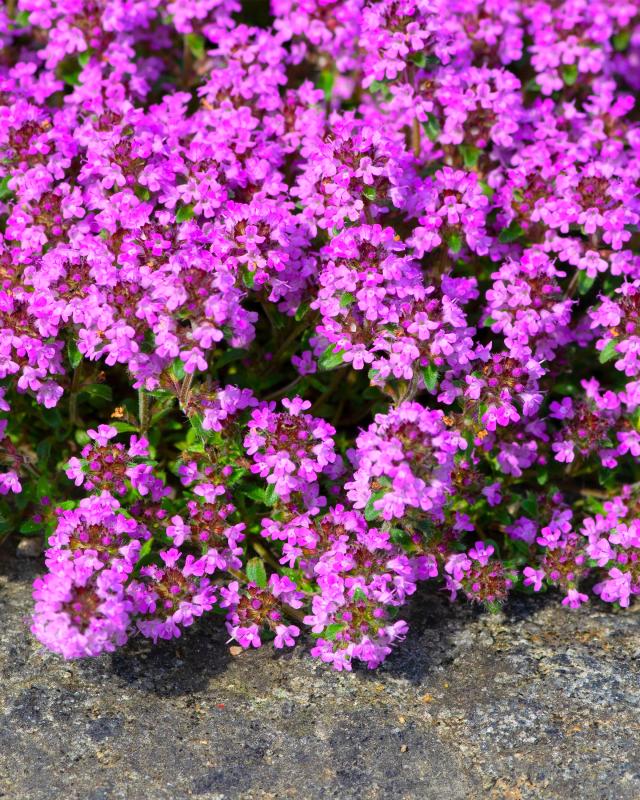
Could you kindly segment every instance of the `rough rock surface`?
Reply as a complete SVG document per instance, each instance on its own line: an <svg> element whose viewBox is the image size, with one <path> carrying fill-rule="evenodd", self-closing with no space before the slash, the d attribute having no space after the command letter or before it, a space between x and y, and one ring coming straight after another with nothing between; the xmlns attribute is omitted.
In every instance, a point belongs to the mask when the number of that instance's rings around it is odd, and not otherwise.
<svg viewBox="0 0 640 800"><path fill-rule="evenodd" d="M31 580L40 567L38 560L0 557L0 797L9 799L132 800L199 798L356 799L407 798L449 800L500 799L637 800L640 796L640 645L637 612L616 613L596 604L575 613L563 609L555 598L518 599L499 615L484 614L427 592L413 603L411 637L380 671L337 675L298 651L278 656L267 650L231 656L219 618L205 619L177 641L156 647L137 639L120 653L85 662L66 663L42 650L27 631Z"/></svg>

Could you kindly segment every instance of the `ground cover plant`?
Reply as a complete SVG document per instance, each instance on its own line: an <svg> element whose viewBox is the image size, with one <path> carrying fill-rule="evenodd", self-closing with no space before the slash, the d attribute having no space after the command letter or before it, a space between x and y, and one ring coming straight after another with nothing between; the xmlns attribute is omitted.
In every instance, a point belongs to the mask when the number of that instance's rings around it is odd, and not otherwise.
<svg viewBox="0 0 640 800"><path fill-rule="evenodd" d="M634 96L640 86L640 3L593 0L344 0L272 0L271 4L229 0L8 0L0 10L0 534L46 537L46 574L35 582L32 631L44 645L70 659L113 650L137 634L156 640L176 637L206 611L224 614L230 638L244 647L289 647L307 630L313 655L337 669L379 665L407 631L401 612L421 580L435 581L454 598L496 608L514 591L558 590L563 605L577 607L591 599L626 606L640 590L640 256L640 130Z"/></svg>

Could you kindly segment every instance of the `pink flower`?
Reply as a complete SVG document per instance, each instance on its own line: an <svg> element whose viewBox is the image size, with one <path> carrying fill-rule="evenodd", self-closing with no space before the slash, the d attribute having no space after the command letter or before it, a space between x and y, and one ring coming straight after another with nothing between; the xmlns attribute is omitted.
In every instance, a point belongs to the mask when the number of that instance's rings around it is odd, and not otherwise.
<svg viewBox="0 0 640 800"><path fill-rule="evenodd" d="M533 586L534 591L538 592L541 590L545 574L544 570L537 570L528 566L523 569L524 578L523 582L525 586Z"/></svg>
<svg viewBox="0 0 640 800"><path fill-rule="evenodd" d="M295 638L301 633L298 627L294 625L290 625L286 626L281 624L276 626L276 636L274 640L274 646L277 648L281 648L285 646L293 646L295 643Z"/></svg>
<svg viewBox="0 0 640 800"><path fill-rule="evenodd" d="M88 436L95 441L99 446L103 447L107 446L109 440L117 435L117 429L108 425L101 424L98 427L97 431L92 429L87 430Z"/></svg>
<svg viewBox="0 0 640 800"><path fill-rule="evenodd" d="M581 593L575 589L569 589L566 597L562 601L562 605L567 605L572 608L576 608L580 607L582 603L588 602L588 595Z"/></svg>

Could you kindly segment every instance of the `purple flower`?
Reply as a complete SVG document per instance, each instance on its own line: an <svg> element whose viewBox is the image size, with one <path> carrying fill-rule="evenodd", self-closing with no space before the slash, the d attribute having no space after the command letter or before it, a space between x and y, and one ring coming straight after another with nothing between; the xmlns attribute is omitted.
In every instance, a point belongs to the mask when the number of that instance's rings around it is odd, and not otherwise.
<svg viewBox="0 0 640 800"><path fill-rule="evenodd" d="M635 4L558 2L417 3L412 0L273 0L268 22L253 26L238 0L69 1L23 0L0 12L0 514L25 533L33 526L48 532L47 574L38 581L34 630L43 643L69 658L113 650L135 631L155 641L175 637L219 602L231 636L244 647L293 645L299 616L317 637L312 654L338 670L378 666L407 632L396 616L423 580L440 578L450 594L496 607L521 578L526 587L557 586L571 608L587 600L581 588L592 573L597 597L626 607L640 591L640 501L634 479L640 454L640 161L635 96L640 90L640 22ZM64 473L85 497L65 501L63 462ZM126 444L119 431L136 428Z"/></svg>
<svg viewBox="0 0 640 800"><path fill-rule="evenodd" d="M582 603L588 602L588 596L585 594L580 592L575 589L569 589L566 597L562 601L562 605L567 605L572 608L579 608Z"/></svg>
<svg viewBox="0 0 640 800"><path fill-rule="evenodd" d="M114 427L107 425L99 425L97 431L89 429L87 432L88 436L95 441L99 446L104 447L108 444L109 440L117 435L117 431Z"/></svg>
<svg viewBox="0 0 640 800"><path fill-rule="evenodd" d="M542 587L545 574L543 570L537 570L528 566L523 569L524 578L523 582L525 586L532 586L535 592L539 592Z"/></svg>
<svg viewBox="0 0 640 800"><path fill-rule="evenodd" d="M285 646L293 646L295 643L295 639L300 635L300 629L294 625L278 625L276 628L276 636L274 640L274 646L277 648L281 648Z"/></svg>
<svg viewBox="0 0 640 800"><path fill-rule="evenodd" d="M38 640L51 650L67 658L75 658L98 655L102 652L111 652L127 641L130 624L132 605L125 595L121 574L109 569L95 571L93 564L83 557L58 563L57 570L35 580L34 587L35 608L31 630Z"/></svg>

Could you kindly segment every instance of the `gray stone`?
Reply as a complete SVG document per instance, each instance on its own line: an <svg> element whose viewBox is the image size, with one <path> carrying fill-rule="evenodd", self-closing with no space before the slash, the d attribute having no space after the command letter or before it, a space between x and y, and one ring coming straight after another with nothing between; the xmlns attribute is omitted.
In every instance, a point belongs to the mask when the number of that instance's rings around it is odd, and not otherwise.
<svg viewBox="0 0 640 800"><path fill-rule="evenodd" d="M42 554L43 550L42 539L37 537L33 537L29 538L21 538L17 544L15 553L17 558L37 558Z"/></svg>
<svg viewBox="0 0 640 800"><path fill-rule="evenodd" d="M231 656L221 620L210 614L178 640L156 646L137 638L120 652L89 661L68 663L42 649L28 632L31 582L42 563L4 556L0 564L0 798L8 800L145 800L214 799L371 800L386 798L430 800L554 800L637 800L640 796L640 645L637 610L617 613L596 602L589 608L570 613L554 597L518 598L496 616L462 605L452 606L434 590L425 591L412 605L410 638L379 671L337 675L299 649L281 655L267 649Z"/></svg>

